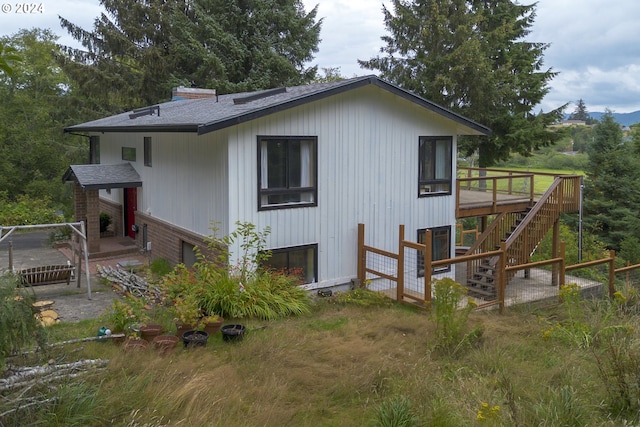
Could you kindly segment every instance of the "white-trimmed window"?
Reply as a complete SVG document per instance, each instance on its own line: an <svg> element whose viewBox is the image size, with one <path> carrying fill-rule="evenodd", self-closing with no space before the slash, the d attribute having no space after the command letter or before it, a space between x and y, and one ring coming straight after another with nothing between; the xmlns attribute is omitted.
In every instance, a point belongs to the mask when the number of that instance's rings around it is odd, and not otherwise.
<svg viewBox="0 0 640 427"><path fill-rule="evenodd" d="M274 137L258 136L258 206L259 210L312 206L317 206L317 137Z"/></svg>
<svg viewBox="0 0 640 427"><path fill-rule="evenodd" d="M447 259L451 258L451 227L449 226L431 228L432 234L431 251L432 249L432 261ZM417 265L418 277L424 277L424 253L421 251L417 251ZM426 233L427 229L419 229L417 232L417 242L420 244L426 244ZM450 266L433 268L432 274L447 272L451 270Z"/></svg>
<svg viewBox="0 0 640 427"><path fill-rule="evenodd" d="M452 193L452 154L453 144L452 137L428 137L424 136L419 138L419 175L418 179L419 197L438 195L448 195Z"/></svg>
<svg viewBox="0 0 640 427"><path fill-rule="evenodd" d="M271 257L264 262L264 266L277 271L281 271L288 274L292 274L300 276L304 284L310 283L314 283L318 281L317 270L317 244L291 247L284 248L271 249Z"/></svg>

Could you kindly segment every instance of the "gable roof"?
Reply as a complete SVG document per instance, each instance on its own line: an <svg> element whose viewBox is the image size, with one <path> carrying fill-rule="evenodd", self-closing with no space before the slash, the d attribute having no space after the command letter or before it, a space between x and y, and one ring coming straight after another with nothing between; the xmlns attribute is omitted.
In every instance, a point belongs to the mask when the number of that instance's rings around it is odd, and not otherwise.
<svg viewBox="0 0 640 427"><path fill-rule="evenodd" d="M71 165L65 173L63 177L63 182L76 181L83 189L98 189L127 188L142 187L142 181L139 175L130 163L124 163L120 164L99 164Z"/></svg>
<svg viewBox="0 0 640 427"><path fill-rule="evenodd" d="M412 93L372 75L332 82L266 90L247 93L221 95L210 98L190 100L176 100L72 126L65 128L64 132L192 132L200 135L229 127L335 95L369 85L373 85L392 93L455 122L464 128L464 134L477 135L491 135L491 129L473 121Z"/></svg>

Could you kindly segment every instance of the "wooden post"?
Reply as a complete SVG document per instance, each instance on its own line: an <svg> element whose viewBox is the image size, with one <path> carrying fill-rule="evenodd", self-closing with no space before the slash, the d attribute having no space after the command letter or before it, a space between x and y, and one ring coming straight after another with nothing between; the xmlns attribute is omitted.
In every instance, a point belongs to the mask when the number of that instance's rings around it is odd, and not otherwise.
<svg viewBox="0 0 640 427"><path fill-rule="evenodd" d="M499 259L499 268L497 269L498 277L498 288L499 310L500 314L504 314L505 306L506 279L506 242L501 242L500 245L501 253Z"/></svg>
<svg viewBox="0 0 640 427"><path fill-rule="evenodd" d="M615 289L615 250L610 250L609 271L609 297L612 298L614 297Z"/></svg>
<svg viewBox="0 0 640 427"><path fill-rule="evenodd" d="M552 250L552 258L558 258L559 236L559 216L554 222L553 227ZM558 267L555 263L552 266L552 286L558 285L557 275L559 274Z"/></svg>
<svg viewBox="0 0 640 427"><path fill-rule="evenodd" d="M357 278L359 282L357 286L364 286L366 279L366 254L364 249L365 239L365 225L359 222L358 226L357 259Z"/></svg>
<svg viewBox="0 0 640 427"><path fill-rule="evenodd" d="M432 229L427 229L425 235L425 249L423 252L424 256L423 260L424 268L424 285L425 305L429 308L431 307L432 293L431 281L432 277Z"/></svg>
<svg viewBox="0 0 640 427"><path fill-rule="evenodd" d="M404 246L403 242L404 240L404 236L405 226L401 224L399 227L398 254L397 265L397 301L401 302L404 298Z"/></svg>
<svg viewBox="0 0 640 427"><path fill-rule="evenodd" d="M566 265L565 257L566 247L566 243L562 241L560 243L560 256L561 260L560 264L559 283L559 289L560 289L565 285Z"/></svg>

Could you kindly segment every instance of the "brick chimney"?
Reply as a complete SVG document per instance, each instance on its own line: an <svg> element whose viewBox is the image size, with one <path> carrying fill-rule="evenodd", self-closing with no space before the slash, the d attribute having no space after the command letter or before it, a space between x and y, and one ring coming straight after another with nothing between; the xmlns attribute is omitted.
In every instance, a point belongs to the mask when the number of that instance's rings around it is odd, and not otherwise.
<svg viewBox="0 0 640 427"><path fill-rule="evenodd" d="M178 100L191 99L195 99L212 98L216 96L216 89L205 89L180 86L172 89L172 101Z"/></svg>

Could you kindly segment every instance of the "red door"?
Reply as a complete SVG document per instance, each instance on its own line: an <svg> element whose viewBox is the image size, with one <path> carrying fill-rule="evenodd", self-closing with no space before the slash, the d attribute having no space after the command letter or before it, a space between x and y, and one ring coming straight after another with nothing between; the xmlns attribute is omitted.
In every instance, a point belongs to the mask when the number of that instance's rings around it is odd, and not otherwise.
<svg viewBox="0 0 640 427"><path fill-rule="evenodd" d="M136 232L133 229L133 225L135 225L135 213L137 210L137 188L125 188L124 198L125 222L125 235L131 238L135 239Z"/></svg>

